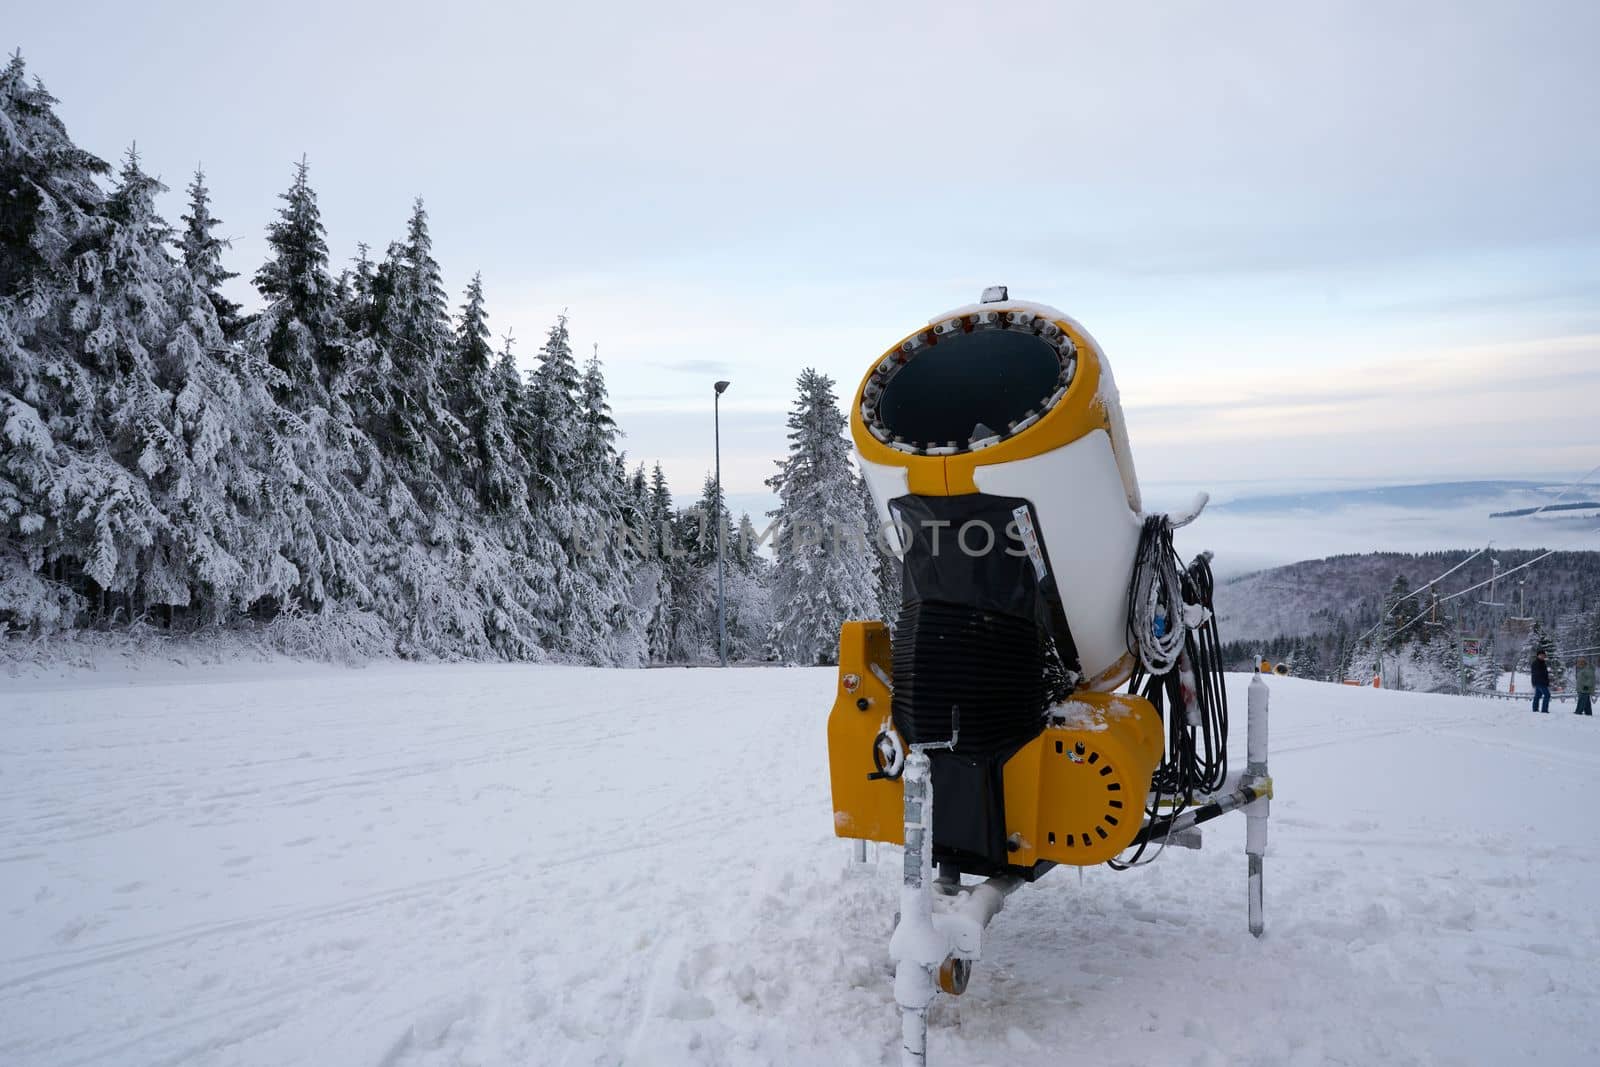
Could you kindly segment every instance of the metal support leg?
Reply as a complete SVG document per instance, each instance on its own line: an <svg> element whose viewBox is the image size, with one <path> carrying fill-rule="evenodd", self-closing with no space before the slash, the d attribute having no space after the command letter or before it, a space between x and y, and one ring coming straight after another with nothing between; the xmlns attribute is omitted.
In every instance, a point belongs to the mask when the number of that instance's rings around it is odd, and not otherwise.
<svg viewBox="0 0 1600 1067"><path fill-rule="evenodd" d="M1264 928L1263 863L1268 840L1268 821L1270 813L1271 783L1268 768L1268 721L1269 691L1258 672L1250 684L1248 693L1247 760L1245 784L1264 787L1264 794L1245 807L1247 827L1246 851L1248 859L1248 919L1250 932L1257 937L1263 936Z"/></svg>
<svg viewBox="0 0 1600 1067"><path fill-rule="evenodd" d="M896 962L895 997L902 1014L902 1067L926 1067L927 1011L937 991L937 969L946 953L945 943L932 922L932 798L930 762L925 752L914 749L906 760L902 781L904 796L904 868L900 907L900 917L890 943L890 955Z"/></svg>

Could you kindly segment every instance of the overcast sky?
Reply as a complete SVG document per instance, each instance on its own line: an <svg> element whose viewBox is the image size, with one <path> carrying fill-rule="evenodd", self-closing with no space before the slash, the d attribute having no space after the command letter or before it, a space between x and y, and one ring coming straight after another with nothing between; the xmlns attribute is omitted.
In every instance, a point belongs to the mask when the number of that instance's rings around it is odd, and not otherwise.
<svg viewBox="0 0 1600 1067"><path fill-rule="evenodd" d="M528 365L553 315L567 307L578 343L599 345L631 457L663 460L679 494L693 494L711 463L710 382L732 378L724 406L724 472L731 494L756 494L784 445L782 418L796 373L810 363L835 376L847 394L873 356L916 324L997 282L1077 316L1107 348L1123 392L1140 473L1150 482L1374 480L1579 473L1600 462L1600 7L1589 2L1033 4L733 4L211 3L9 4L3 28L54 94L78 143L113 160L135 139L146 166L168 181L171 219L194 164L204 162L244 297L293 161L307 154L336 262L401 235L413 196L424 196L451 294L482 269L496 332L513 328Z"/></svg>

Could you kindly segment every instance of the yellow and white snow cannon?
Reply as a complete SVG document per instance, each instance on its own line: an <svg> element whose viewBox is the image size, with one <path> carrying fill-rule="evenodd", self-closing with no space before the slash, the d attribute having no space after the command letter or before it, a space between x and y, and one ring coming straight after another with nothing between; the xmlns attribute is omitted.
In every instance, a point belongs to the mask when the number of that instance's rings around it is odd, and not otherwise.
<svg viewBox="0 0 1600 1067"><path fill-rule="evenodd" d="M1253 722L1251 770L1226 782L1227 720L1210 599L1209 553L1183 570L1175 561L1170 532L1197 515L1145 515L1117 392L1102 349L1081 325L1051 307L1013 300L996 286L978 303L939 315L883 352L866 372L850 409L851 432L887 545L900 561L904 595L892 634L883 622L846 622L841 633L838 694L827 724L835 832L856 841L860 861L867 841L905 845L905 881L891 954L897 959L896 997L903 1011L905 1063L923 1063L927 1007L935 988L961 992L984 930L1009 893L1058 864L1082 866L1139 859L1147 845L1198 841L1197 823L1247 804L1263 820L1252 834L1252 929L1259 928L1259 854L1265 843L1265 692L1262 688L1259 759ZM988 880L963 887L963 874Z"/></svg>
<svg viewBox="0 0 1600 1067"><path fill-rule="evenodd" d="M836 828L842 836L899 842L903 800L896 781L873 777L875 745L947 740L956 717L962 739L955 750L935 761L935 783L943 795L984 797L985 803L945 807L935 831L941 857L971 873L1034 868L1042 863L1097 864L1119 855L1138 833L1144 797L1163 752L1160 718L1147 699L1110 693L1134 672L1127 639L1127 591L1141 534L1139 490L1114 382L1098 345L1081 326L1052 308L1002 299L949 312L895 344L867 371L850 414L861 467L890 547L903 560L905 600L892 650L882 623L849 623L841 635L842 692L829 724ZM1073 697L1046 722L1054 677Z"/></svg>

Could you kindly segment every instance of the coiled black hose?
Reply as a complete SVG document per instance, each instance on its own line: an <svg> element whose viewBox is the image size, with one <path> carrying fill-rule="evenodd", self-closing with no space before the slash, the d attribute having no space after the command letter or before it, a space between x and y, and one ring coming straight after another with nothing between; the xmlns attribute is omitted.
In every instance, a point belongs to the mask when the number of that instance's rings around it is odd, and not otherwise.
<svg viewBox="0 0 1600 1067"><path fill-rule="evenodd" d="M1170 819L1192 805L1195 798L1221 790L1227 777L1228 708L1213 598L1215 586L1209 553L1202 553L1183 570L1172 542L1172 524L1165 515L1145 519L1128 593L1128 648L1137 661L1128 691L1142 692L1162 716L1168 738L1168 755L1153 773L1147 819ZM1127 858L1110 861L1113 867L1124 868L1139 863L1148 845L1147 839Z"/></svg>

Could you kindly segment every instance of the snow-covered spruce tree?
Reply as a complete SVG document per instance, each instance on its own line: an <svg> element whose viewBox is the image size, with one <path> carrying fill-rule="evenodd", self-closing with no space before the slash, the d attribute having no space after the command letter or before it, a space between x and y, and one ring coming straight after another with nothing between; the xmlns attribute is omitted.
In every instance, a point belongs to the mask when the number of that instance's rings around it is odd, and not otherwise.
<svg viewBox="0 0 1600 1067"><path fill-rule="evenodd" d="M759 541L760 535L748 513L741 513L736 540L737 549L734 555L743 569L765 573L769 566L768 561L760 553Z"/></svg>
<svg viewBox="0 0 1600 1067"><path fill-rule="evenodd" d="M653 522L654 503L649 475L641 462L627 479L627 528L625 535L636 558L636 579L639 637L646 663L658 661L656 630L670 593L670 585L666 580L658 529Z"/></svg>
<svg viewBox="0 0 1600 1067"><path fill-rule="evenodd" d="M1319 646L1315 639L1303 639L1297 645L1293 654L1293 671L1296 676L1312 680L1325 680L1325 670Z"/></svg>
<svg viewBox="0 0 1600 1067"><path fill-rule="evenodd" d="M150 605L186 605L190 599L181 530L173 523L170 502L162 498L164 488L189 482L184 443L173 425L173 386L180 385L183 369L166 358L179 322L172 303L176 269L165 247L171 233L156 214L154 199L165 187L140 169L136 151L130 149L119 175L119 184L107 202L96 271L89 284L93 297L79 304L75 317L84 351L101 375L101 408L98 428L110 459L127 470L132 479L120 492L137 494L138 518L118 531L102 526L89 560L89 573L104 590L129 595L129 614Z"/></svg>
<svg viewBox="0 0 1600 1067"><path fill-rule="evenodd" d="M1377 633L1370 633L1352 640L1347 651L1346 678L1367 685L1376 674L1385 654L1381 635Z"/></svg>
<svg viewBox="0 0 1600 1067"><path fill-rule="evenodd" d="M509 450L500 456L509 492L503 501L493 500L486 514L480 510L481 520L496 532L510 558L505 560L495 599L514 596L518 641L528 640L538 649L502 652L517 658L537 657L555 648L560 619L555 614L555 585L565 556L541 517L535 514L532 445L532 418L525 387L514 355L514 338L508 333L503 339L493 365L491 392L499 407L498 420ZM498 608L489 619L491 633L507 632L509 621ZM483 417L492 424L497 416L486 411ZM464 328L457 328L458 342L464 335ZM509 605L503 610L507 616L514 613ZM488 435L491 439L500 436L496 430ZM493 487L498 477L486 480Z"/></svg>
<svg viewBox="0 0 1600 1067"><path fill-rule="evenodd" d="M1416 636L1416 627L1407 628L1420 609L1411 595L1410 586L1403 574L1397 574L1383 602L1383 612L1385 623L1379 633L1387 648L1396 649Z"/></svg>
<svg viewBox="0 0 1600 1067"><path fill-rule="evenodd" d="M729 510L718 493L714 476L706 475L698 502L679 517L683 555L675 571L674 605L677 610L675 646L676 659L690 662L715 660L719 653L717 582L717 531L720 526L723 535L725 620L730 660L748 661L766 658L772 615L768 583L768 563L756 552L753 523L744 539L734 527Z"/></svg>
<svg viewBox="0 0 1600 1067"><path fill-rule="evenodd" d="M550 575L535 568L528 541L534 525L529 511L527 471L515 428L518 377L509 339L498 357L491 348L480 275L473 275L460 310L442 387L463 439L459 451L440 456L445 468L465 491L456 494L462 520L457 537L471 582L483 602L485 634L500 654L519 659L534 656L547 627L530 609L539 589L549 586Z"/></svg>
<svg viewBox="0 0 1600 1067"><path fill-rule="evenodd" d="M618 664L642 668L650 662L648 623L656 608L660 590L659 577L648 532L649 493L635 493L635 484L627 469L627 453L617 453L613 465L615 486L620 510L620 526L612 536L617 543L618 557L629 572L622 586L627 596L615 614L613 632Z"/></svg>
<svg viewBox="0 0 1600 1067"><path fill-rule="evenodd" d="M669 561L672 586L673 624L670 658L671 662L692 663L714 662L718 657L718 636L716 616L715 566L716 562L714 481L708 473L703 481L702 494L695 505L674 513L674 527L677 555Z"/></svg>
<svg viewBox="0 0 1600 1067"><path fill-rule="evenodd" d="M0 195L6 246L0 257L0 275L9 279L0 298L4 423L8 447L0 455L0 514L15 522L6 536L7 587L39 595L44 574L58 582L23 610L12 593L0 592L14 621L42 628L72 622L69 610L86 604L98 614L203 600L206 618L218 618L253 598L272 562L245 507L261 481L244 444L260 441L268 421L255 419L240 384L260 380L224 346L210 302L194 279L161 245L169 231L153 210L156 185L130 158L115 194L107 199L94 181L106 166L70 144L42 89L28 87L17 59L0 82L7 195Z"/></svg>
<svg viewBox="0 0 1600 1067"><path fill-rule="evenodd" d="M493 648L507 655L525 655L537 640L537 627L514 553L507 548L501 530L488 528L481 520L469 480L471 442L448 401L445 380L458 355L423 203L414 203L405 240L393 243L372 284L377 347L385 354L388 373L381 379L368 378L369 427L391 473L383 505L400 544L386 569L408 614L398 621L402 652L418 654L476 657Z"/></svg>
<svg viewBox="0 0 1600 1067"><path fill-rule="evenodd" d="M6 77L7 119L8 175L15 183L8 237L22 238L33 254L7 246L0 272L13 273L28 304L7 303L5 336L16 348L6 363L12 399L5 464L16 477L1 477L0 499L34 495L39 507L20 517L18 530L43 536L23 545L35 587L43 570L86 597L93 614L127 618L155 607L162 621L172 622L172 612L199 601L206 621L222 620L251 599L254 541L237 501L255 477L240 442L251 435L243 412L236 366L205 290L165 246L171 232L153 206L162 185L144 172L130 151L113 194L104 198L93 179L104 166L71 146L40 90L21 100L20 59ZM73 239L62 245L63 226L71 226ZM38 165L53 159L56 173Z"/></svg>
<svg viewBox="0 0 1600 1067"><path fill-rule="evenodd" d="M529 455L531 433L521 375L516 363L513 339L509 332L504 337L491 372L490 392L499 408L498 427L487 436L496 440L503 431L505 452L496 454L502 470L485 480L490 489L491 505L487 518L510 554L504 580L509 589L514 586L518 616L525 620L518 630L537 648L505 653L520 658L538 658L553 646L557 620L543 613L540 606L551 604L561 554L531 510L532 476ZM506 621L494 616L489 622L495 633L506 629ZM503 477L507 495L501 501L494 492ZM487 411L484 416L493 424L496 414Z"/></svg>
<svg viewBox="0 0 1600 1067"><path fill-rule="evenodd" d="M211 232L218 222L210 213L203 175L198 169L191 185L186 227L177 241L184 269L177 273L173 304L182 323L168 347L169 357L183 368L174 408L189 457L189 476L179 482L168 510L184 533L194 578L200 585L200 621L222 622L265 599L277 602L294 587L300 573L281 553L265 516L276 512L263 487L272 475L273 455L264 446L284 420L249 356L232 339L242 327L238 305L221 295L219 284L237 275L224 267L221 253L231 245Z"/></svg>
<svg viewBox="0 0 1600 1067"><path fill-rule="evenodd" d="M274 392L287 401L292 410L301 410L326 396L330 385L344 370L343 330L337 314L334 282L329 273L326 240L316 196L309 183L307 162L303 158L296 166L294 182L280 197L284 202L277 220L267 229L270 257L254 276L255 285L269 304L251 326L249 339L279 373Z"/></svg>
<svg viewBox="0 0 1600 1067"><path fill-rule="evenodd" d="M458 317L451 369L446 385L450 404L465 432L469 445L458 459L477 498L485 507L499 512L526 495L526 486L517 469L517 450L508 424L502 377L495 368L480 275L475 274L470 282Z"/></svg>
<svg viewBox="0 0 1600 1067"><path fill-rule="evenodd" d="M533 437L530 407L526 395L526 388L514 354L514 338L508 330L495 357L492 392L500 405L499 422L505 433L508 450L502 458L507 466L513 492L504 505L508 513L515 516L526 530L532 530L533 522L529 509L534 486L532 459Z"/></svg>
<svg viewBox="0 0 1600 1067"><path fill-rule="evenodd" d="M534 469L534 497L537 502L559 504L558 510L569 508L571 478L581 433L578 411L578 392L580 379L571 345L567 316L563 313L552 326L539 353L539 366L529 373L525 395L530 437L530 460ZM572 517L569 511L552 517L563 537L570 534Z"/></svg>
<svg viewBox="0 0 1600 1067"><path fill-rule="evenodd" d="M637 572L643 553L630 533L636 527L616 446L618 431L611 414L600 360L596 349L586 363L578 386L577 409L578 423L572 503L577 523L572 562L579 572L574 578L586 589L568 633L572 636L592 632L593 650L582 654L584 660L622 666L642 666L648 659L648 643L643 634L646 614L655 586Z"/></svg>
<svg viewBox="0 0 1600 1067"><path fill-rule="evenodd" d="M220 288L224 282L238 275L225 269L222 260L222 252L231 247L231 243L213 232L221 221L210 213L210 194L203 170L198 167L187 190L189 197L188 213L179 217L186 224L177 241L184 264L194 281L206 295L213 308L218 325L226 338L234 336L240 324L240 306L222 295Z"/></svg>
<svg viewBox="0 0 1600 1067"><path fill-rule="evenodd" d="M651 473L644 516L648 525L649 543L653 549L653 561L656 572L657 593L653 608L645 622L647 643L651 662L672 662L675 653L674 639L679 609L674 597L680 584L674 576L686 566L685 554L680 546L676 516L670 491L662 469L658 461Z"/></svg>
<svg viewBox="0 0 1600 1067"><path fill-rule="evenodd" d="M1579 636L1580 647L1589 648L1600 648L1600 604L1585 613ZM1596 658L1595 654L1587 657L1593 663Z"/></svg>
<svg viewBox="0 0 1600 1067"><path fill-rule="evenodd" d="M1430 641L1429 648L1438 673L1438 688L1448 691L1461 689L1469 683L1463 656L1463 645L1454 626L1440 626L1435 636Z"/></svg>
<svg viewBox="0 0 1600 1067"><path fill-rule="evenodd" d="M0 625L47 629L71 626L87 602L81 573L97 539L101 516L110 527L119 526L126 475L108 461L97 420L101 373L82 351L73 317L85 303L78 290L79 272L94 273L100 260L93 246L104 230L104 193L96 179L110 170L105 162L75 147L54 110L55 101L40 83L29 83L20 53L0 72L0 446Z"/></svg>
<svg viewBox="0 0 1600 1067"><path fill-rule="evenodd" d="M552 584L541 598L535 613L550 621L551 632L546 645L562 656L584 662L607 662L609 643L601 612L593 610L597 593L591 571L580 561L588 546L579 543L593 533L595 519L586 496L580 499L581 460L586 432L580 406L580 377L572 349L565 313L553 324L541 349L539 366L530 373L523 394L528 429L531 509L536 523L531 539L552 576Z"/></svg>
<svg viewBox="0 0 1600 1067"><path fill-rule="evenodd" d="M1482 692L1493 692L1498 689L1499 681L1502 672L1496 651L1491 640L1481 647L1476 663L1471 668L1469 682L1472 690Z"/></svg>
<svg viewBox="0 0 1600 1067"><path fill-rule="evenodd" d="M108 207L119 251L106 261L127 261L126 275L142 280L134 289L106 294L102 307L130 306L145 315L160 304L168 316L164 347L153 361L158 410L139 419L144 426L159 420L163 428L158 438L168 455L158 470L152 457L141 455L138 466L149 478L151 498L173 531L170 543L157 542L143 568L147 604L165 604L169 624L175 609L195 607L195 622L227 622L263 596L276 594L287 578L271 543L260 536L259 512L252 512L253 494L270 462L260 449L261 423L273 417L270 406L255 406L243 378L248 371L238 350L226 340L210 284L228 275L217 258L209 262L210 273L198 278L185 261L175 262L161 243L168 235L167 224L155 213L154 196L163 187L141 172L131 157Z"/></svg>
<svg viewBox="0 0 1600 1067"><path fill-rule="evenodd" d="M439 266L434 258L425 208L418 198L408 223L406 240L391 244L383 270L389 289L380 322L380 343L388 352L389 374L377 388L386 417L379 440L380 448L406 465L406 479L427 507L440 503L441 479L454 472L464 452L466 434L447 403L442 379L455 348Z"/></svg>
<svg viewBox="0 0 1600 1067"><path fill-rule="evenodd" d="M512 451L518 477L526 482L528 478L526 452L530 445L527 411L522 394L524 386L514 352L515 339L509 331L504 335L500 348L495 357L494 373L496 381L495 391L502 404L502 420L513 446Z"/></svg>
<svg viewBox="0 0 1600 1067"><path fill-rule="evenodd" d="M316 612L336 605L347 611L372 612L389 624L407 615L383 566L396 552L396 534L382 503L389 477L370 439L357 424L355 380L380 374L381 370L352 362L353 353L373 354L373 347L354 345L336 297L318 205L302 159L275 222L268 227L269 258L253 278L267 305L241 332L242 380L256 416L266 473L254 488L252 505L263 539L274 548L268 584L257 612L267 618L284 609Z"/></svg>
<svg viewBox="0 0 1600 1067"><path fill-rule="evenodd" d="M370 337L376 333L379 316L376 306L376 265L371 257L369 244L359 241L355 261L342 270L334 282L333 298L347 350L357 337ZM346 353L354 361L353 354Z"/></svg>
<svg viewBox="0 0 1600 1067"><path fill-rule="evenodd" d="M213 361L207 347L221 342L209 305L195 292L192 280L165 248L170 232L155 210L154 198L164 187L141 170L136 153L130 151L98 223L82 245L74 300L60 340L94 380L95 392L80 409L85 415L86 444L99 462L99 503L77 509L77 539L83 543L82 572L98 590L98 601L127 619L152 607L188 606L195 582L205 580L214 599L227 603L237 592L243 569L214 535L218 527L234 529L230 503L212 465L220 429L197 418L204 472L193 469L184 416L199 416L205 400L204 382L194 382L180 411L176 395Z"/></svg>
<svg viewBox="0 0 1600 1067"><path fill-rule="evenodd" d="M833 663L837 656L839 624L848 619L876 617L878 594L857 479L844 433L846 421L838 406L831 379L808 367L797 378L798 397L788 417L790 452L767 483L780 498L780 507L772 513L779 521L772 581L774 619L769 641L779 659L808 665Z"/></svg>
<svg viewBox="0 0 1600 1067"><path fill-rule="evenodd" d="M652 503L649 478L644 465L640 462L627 477L627 493L630 518L637 524L630 532L640 553L642 559L651 560L655 558L656 547L649 526Z"/></svg>
<svg viewBox="0 0 1600 1067"><path fill-rule="evenodd" d="M720 530L725 557L732 560L737 550L737 534L729 511L718 489L713 474L708 472L704 477L701 496L693 507L683 515L682 525L687 547L693 559L703 568L709 566L714 570L718 551L718 534Z"/></svg>
<svg viewBox="0 0 1600 1067"><path fill-rule="evenodd" d="M736 541L730 544L727 599L729 650L730 658L746 661L771 658L768 638L773 624L773 606L770 587L771 564L756 548L757 532L748 514L742 514Z"/></svg>
<svg viewBox="0 0 1600 1067"><path fill-rule="evenodd" d="M1333 671L1330 680L1339 683L1349 680L1354 680L1351 673L1353 650L1350 635L1347 628L1341 625L1338 631Z"/></svg>
<svg viewBox="0 0 1600 1067"><path fill-rule="evenodd" d="M650 476L650 515L660 542L661 551L666 554L669 548L669 542L674 542L673 529L675 514L671 492L660 463L656 462Z"/></svg>

